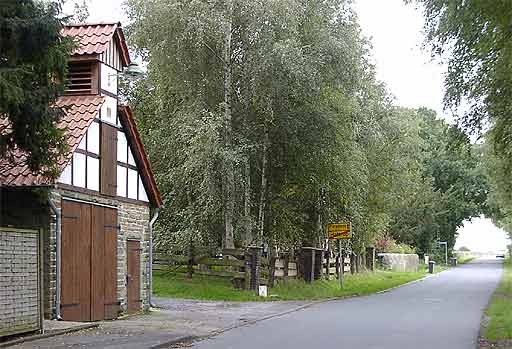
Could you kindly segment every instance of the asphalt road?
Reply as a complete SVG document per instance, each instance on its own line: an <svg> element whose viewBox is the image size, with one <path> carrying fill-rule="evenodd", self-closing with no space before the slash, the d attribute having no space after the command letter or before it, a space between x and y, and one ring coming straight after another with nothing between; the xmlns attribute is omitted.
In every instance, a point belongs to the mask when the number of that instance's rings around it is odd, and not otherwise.
<svg viewBox="0 0 512 349"><path fill-rule="evenodd" d="M314 349L328 348L367 349L475 349L482 313L499 282L502 271L502 262L497 260L480 260L444 272L415 283L383 293L370 296L323 303L304 310L231 330L220 335L195 344L194 348L220 348L269 349L273 348Z"/></svg>

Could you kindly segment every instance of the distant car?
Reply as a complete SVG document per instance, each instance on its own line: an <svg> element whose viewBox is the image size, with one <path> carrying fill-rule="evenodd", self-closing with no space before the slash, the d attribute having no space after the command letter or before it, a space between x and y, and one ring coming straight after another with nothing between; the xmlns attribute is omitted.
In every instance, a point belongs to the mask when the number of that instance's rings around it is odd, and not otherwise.
<svg viewBox="0 0 512 349"><path fill-rule="evenodd" d="M498 254L497 253L496 258L505 258L505 254Z"/></svg>

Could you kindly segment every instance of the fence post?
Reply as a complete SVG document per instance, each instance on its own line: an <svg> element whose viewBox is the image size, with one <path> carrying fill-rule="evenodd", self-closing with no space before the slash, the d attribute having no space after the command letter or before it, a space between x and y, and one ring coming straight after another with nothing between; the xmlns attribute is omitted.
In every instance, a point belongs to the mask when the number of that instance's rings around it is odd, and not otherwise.
<svg viewBox="0 0 512 349"><path fill-rule="evenodd" d="M244 256L245 266L244 284L243 287L245 290L249 290L250 288L251 274L251 257L252 259L249 249L247 249Z"/></svg>
<svg viewBox="0 0 512 349"><path fill-rule="evenodd" d="M262 251L262 247L249 247L250 261L250 279L249 290L257 290L260 284L261 261Z"/></svg>
<svg viewBox="0 0 512 349"><path fill-rule="evenodd" d="M350 253L350 258L349 256L350 262L350 273L353 274L355 273L355 254L352 250Z"/></svg>
<svg viewBox="0 0 512 349"><path fill-rule="evenodd" d="M310 280L313 281L315 280L315 262L316 258L315 253L316 252L315 249L311 249L311 267L310 274L311 272Z"/></svg>
<svg viewBox="0 0 512 349"><path fill-rule="evenodd" d="M287 252L284 256L283 275L284 279L288 278L289 270L289 255Z"/></svg>
<svg viewBox="0 0 512 349"><path fill-rule="evenodd" d="M371 271L373 272L375 269L375 248L373 247L367 247L366 250L366 268Z"/></svg>
<svg viewBox="0 0 512 349"><path fill-rule="evenodd" d="M276 286L275 285L275 272L276 268L275 267L276 261L276 257L274 252L271 252L271 256L269 258L269 279L268 281L269 285L267 286L272 287Z"/></svg>
<svg viewBox="0 0 512 349"><path fill-rule="evenodd" d="M315 262L314 249L310 247L302 247L300 254L300 267L301 275L305 282L309 283L314 280L314 266Z"/></svg>

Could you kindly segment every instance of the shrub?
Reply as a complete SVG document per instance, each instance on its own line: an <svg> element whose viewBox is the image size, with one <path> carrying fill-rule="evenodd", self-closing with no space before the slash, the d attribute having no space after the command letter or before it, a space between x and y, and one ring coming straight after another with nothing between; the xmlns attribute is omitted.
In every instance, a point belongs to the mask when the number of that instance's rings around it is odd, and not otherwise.
<svg viewBox="0 0 512 349"><path fill-rule="evenodd" d="M415 248L406 244L397 242L393 239L389 237L384 237L376 241L376 248L377 252L386 253L415 254L416 252Z"/></svg>

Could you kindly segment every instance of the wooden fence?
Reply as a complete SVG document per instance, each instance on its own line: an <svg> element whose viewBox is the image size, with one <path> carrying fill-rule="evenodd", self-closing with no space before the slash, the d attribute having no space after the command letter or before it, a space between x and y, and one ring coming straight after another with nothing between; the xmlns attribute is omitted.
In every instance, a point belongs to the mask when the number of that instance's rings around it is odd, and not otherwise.
<svg viewBox="0 0 512 349"><path fill-rule="evenodd" d="M283 254L278 257L262 257L262 249L257 247L251 247L247 249L223 249L219 255L215 256L208 254L195 254L192 249L187 256L155 252L153 270L184 272L190 277L197 275L231 278L234 287L246 289L255 289L260 285L267 285L271 287L283 280L300 278L308 282L322 278L335 279L341 269L341 257L331 258L326 258L324 250L312 248L304 248L295 254ZM355 272L353 260L348 255L343 257L343 273Z"/></svg>
<svg viewBox="0 0 512 349"><path fill-rule="evenodd" d="M154 254L153 263L153 269L156 270L186 272L190 278L195 274L200 275L223 277L230 277L234 279L244 279L246 271L245 251L236 249L224 249L222 253L221 257L213 257L209 255L200 255L188 256L169 254L158 252Z"/></svg>

